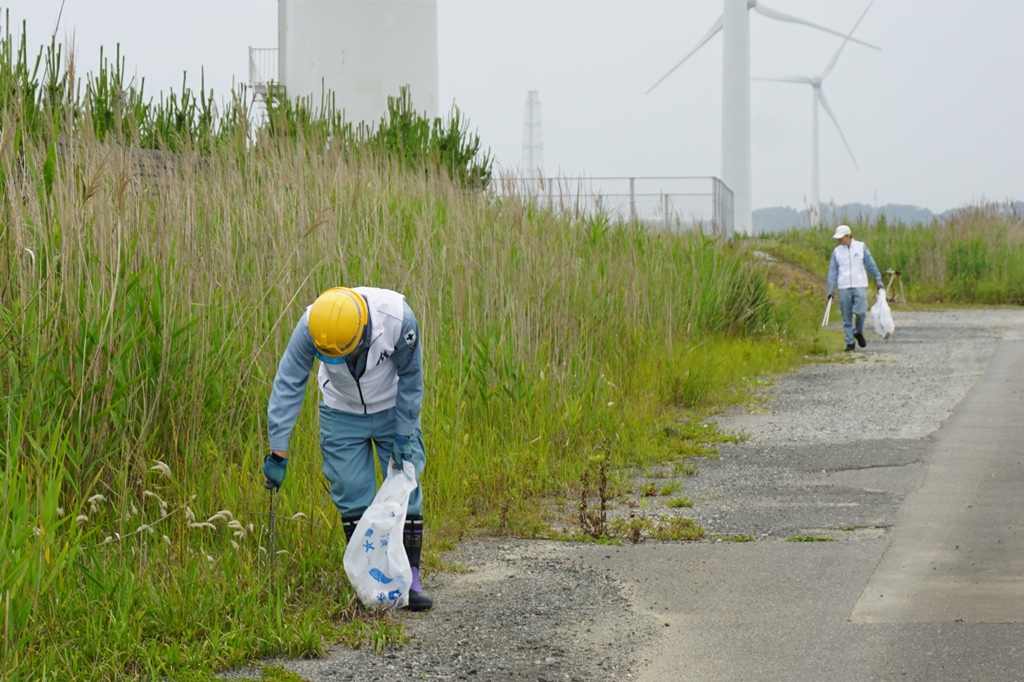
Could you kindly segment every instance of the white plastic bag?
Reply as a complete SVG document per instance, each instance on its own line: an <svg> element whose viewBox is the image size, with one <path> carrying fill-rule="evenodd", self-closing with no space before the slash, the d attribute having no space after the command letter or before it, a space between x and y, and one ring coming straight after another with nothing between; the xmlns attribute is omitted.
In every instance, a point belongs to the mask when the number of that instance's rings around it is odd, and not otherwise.
<svg viewBox="0 0 1024 682"><path fill-rule="evenodd" d="M387 476L377 493L372 504L361 517L344 554L344 568L350 582L365 606L399 607L407 606L412 578L411 569L403 543L403 534L409 497L417 486L414 465L406 460L401 471L389 465Z"/></svg>
<svg viewBox="0 0 1024 682"><path fill-rule="evenodd" d="M880 292L871 310L876 333L884 339L891 337L895 331L895 327L890 308L887 302L884 292Z"/></svg>

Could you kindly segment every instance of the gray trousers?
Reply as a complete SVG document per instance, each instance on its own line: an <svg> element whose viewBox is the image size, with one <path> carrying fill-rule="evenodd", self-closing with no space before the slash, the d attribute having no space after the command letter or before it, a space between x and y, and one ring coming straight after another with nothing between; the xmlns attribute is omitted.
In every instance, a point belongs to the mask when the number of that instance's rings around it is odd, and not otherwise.
<svg viewBox="0 0 1024 682"><path fill-rule="evenodd" d="M382 471L386 471L393 448L396 421L394 408L379 413L365 415L342 412L334 409L321 402L319 407L320 415L320 442L323 458L322 470L330 485L330 493L333 501L344 519L359 518L373 501L377 488L373 456L374 448ZM421 432L417 428L410 440L413 452L412 458L418 482L425 466L425 453ZM422 515L422 493L419 485L411 494L407 510L410 515Z"/></svg>
<svg viewBox="0 0 1024 682"><path fill-rule="evenodd" d="M845 340L848 345L854 343L854 334L863 334L864 322L867 311L867 297L865 288L838 289L838 297L843 319L843 325L845 336Z"/></svg>

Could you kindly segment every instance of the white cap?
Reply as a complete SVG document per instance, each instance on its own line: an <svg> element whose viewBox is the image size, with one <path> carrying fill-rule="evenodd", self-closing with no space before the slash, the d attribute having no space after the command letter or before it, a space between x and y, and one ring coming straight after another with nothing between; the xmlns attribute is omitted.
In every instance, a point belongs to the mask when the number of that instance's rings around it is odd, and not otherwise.
<svg viewBox="0 0 1024 682"><path fill-rule="evenodd" d="M845 236L851 236L851 230L849 226L845 225L841 225L837 227L832 239L839 239Z"/></svg>

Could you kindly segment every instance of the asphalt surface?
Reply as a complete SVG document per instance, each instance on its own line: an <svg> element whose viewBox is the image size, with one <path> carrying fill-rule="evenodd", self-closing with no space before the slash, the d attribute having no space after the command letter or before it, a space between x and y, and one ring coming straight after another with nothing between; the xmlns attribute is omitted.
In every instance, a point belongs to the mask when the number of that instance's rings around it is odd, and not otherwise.
<svg viewBox="0 0 1024 682"><path fill-rule="evenodd" d="M757 437L723 454L723 462L702 472L714 480L714 467L746 470L754 480L772 480L764 495L736 495L743 483L723 484L721 491L733 504L717 503L736 511L718 516L722 526L737 532L746 524L761 529L760 539L747 543L641 546L610 553L594 547L575 548L577 559L623 581L636 609L664 622L661 636L641 650L637 680L1024 680L1024 344L1020 310L1003 315L970 315L945 325L941 314L904 316L905 328L893 344L872 344L851 366L809 368L778 382L782 406L770 398L761 414L741 416L746 426L769 421L792 437ZM968 366L964 392L938 430L922 439L905 419L887 420L876 410L876 426L855 423L853 432L831 442L820 437L833 423L861 419L843 414L799 416L800 395L813 398L831 390L842 405L852 384L841 377L846 370L899 376L899 365L913 365L921 355L932 360L931 371L951 379ZM792 475L779 482L756 472L767 460ZM785 542L800 534L846 540L831 542ZM921 368L915 381L903 381L908 392L929 385ZM870 377L890 395L898 395L901 385ZM882 402L876 398L858 404L859 411L869 413ZM823 370L832 381L806 380ZM932 419L916 419L925 429Z"/></svg>
<svg viewBox="0 0 1024 682"><path fill-rule="evenodd" d="M1024 341L1017 332L999 344L988 370L937 433L923 484L905 503L899 514L891 542L853 612L854 621L866 623L1018 623L1024 621L1024 414Z"/></svg>

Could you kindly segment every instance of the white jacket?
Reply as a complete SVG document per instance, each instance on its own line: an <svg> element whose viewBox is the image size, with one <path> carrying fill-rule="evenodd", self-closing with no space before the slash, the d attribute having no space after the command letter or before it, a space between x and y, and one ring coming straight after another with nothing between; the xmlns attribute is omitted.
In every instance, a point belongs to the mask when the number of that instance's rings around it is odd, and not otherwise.
<svg viewBox="0 0 1024 682"><path fill-rule="evenodd" d="M834 289L862 289L868 287L868 274L881 286L881 274L865 244L859 241L851 239L849 246L840 245L835 247L832 254L828 277L828 290L830 295Z"/></svg>
<svg viewBox="0 0 1024 682"><path fill-rule="evenodd" d="M401 339L404 313L404 296L394 291L358 286L355 291L363 295L370 307L371 339L365 371L357 383L346 363L336 364L321 363L318 373L318 382L325 403L332 408L349 413L370 414L380 412L395 406L398 389L398 373L394 363L385 361L394 353L396 344Z"/></svg>

